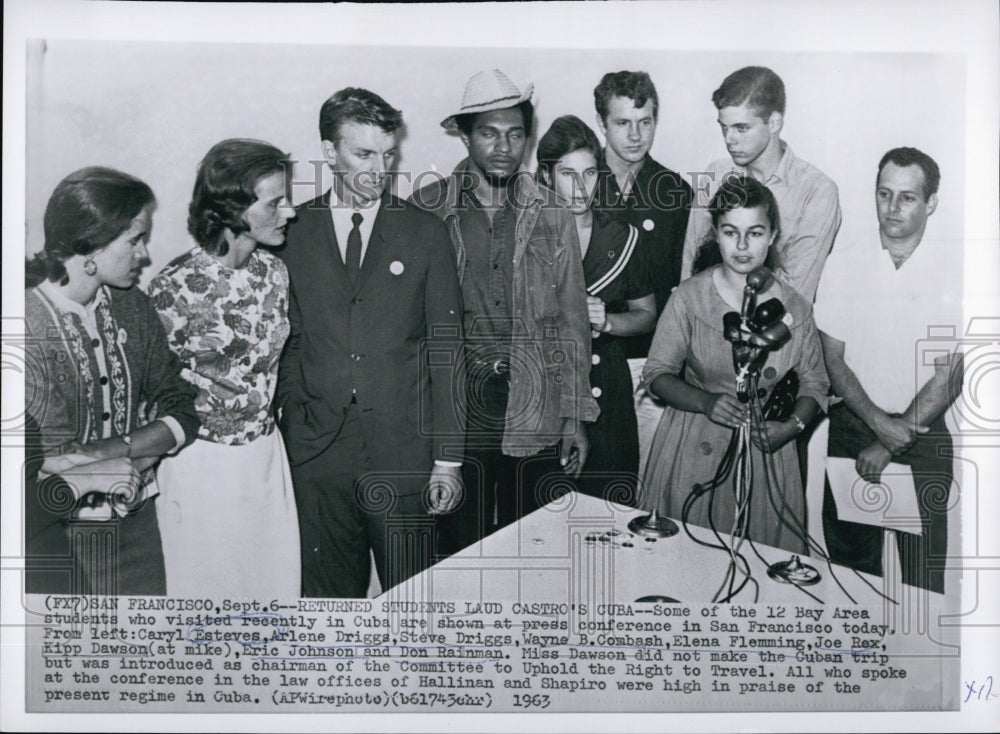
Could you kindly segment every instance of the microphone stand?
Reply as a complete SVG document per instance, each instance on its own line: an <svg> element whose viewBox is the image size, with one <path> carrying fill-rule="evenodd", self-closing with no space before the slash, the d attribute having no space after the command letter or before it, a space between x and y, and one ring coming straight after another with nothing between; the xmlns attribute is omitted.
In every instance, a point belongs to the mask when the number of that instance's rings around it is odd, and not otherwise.
<svg viewBox="0 0 1000 734"><path fill-rule="evenodd" d="M749 511L753 489L752 430L758 430L767 440L763 414L760 405L759 375L769 351L779 346L789 334L782 320L785 308L776 298L756 307L756 291L765 287L771 274L762 269L748 275L740 313L731 312L724 315L724 337L732 343L736 394L740 401L752 407L746 419L734 432L712 480L694 485L683 507L681 520L688 535L697 542L688 526L688 517L695 501L709 492L709 525L720 544L712 546L726 550L730 556L730 562L722 583L713 598L713 603L730 601L752 578L747 560L740 552L743 542L749 538ZM733 474L734 516L728 540L721 537L714 525L711 513L714 490L726 482ZM790 560L769 564L768 577L802 587L817 583L820 578L819 571L803 563L794 554ZM767 462L770 457L764 455L766 485L769 499L775 494ZM747 578L734 590L737 573Z"/></svg>

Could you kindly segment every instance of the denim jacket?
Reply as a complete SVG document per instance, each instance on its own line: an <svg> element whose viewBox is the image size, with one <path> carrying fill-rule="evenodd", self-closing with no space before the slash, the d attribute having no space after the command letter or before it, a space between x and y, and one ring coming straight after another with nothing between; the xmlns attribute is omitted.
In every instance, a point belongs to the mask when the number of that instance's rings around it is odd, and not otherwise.
<svg viewBox="0 0 1000 734"><path fill-rule="evenodd" d="M539 188L527 171L519 171L514 193L516 215L513 290L512 297L514 332L510 348L510 388L502 449L506 455L527 457L559 441L564 418L593 423L600 412L590 387L591 339L585 287L578 236L571 214L557 204L550 190ZM466 253L458 220L463 210L461 186L469 161L462 161L452 175L421 188L411 196L411 202L439 216L445 222L455 248L460 282L465 276ZM475 355L475 330L467 330L467 354Z"/></svg>

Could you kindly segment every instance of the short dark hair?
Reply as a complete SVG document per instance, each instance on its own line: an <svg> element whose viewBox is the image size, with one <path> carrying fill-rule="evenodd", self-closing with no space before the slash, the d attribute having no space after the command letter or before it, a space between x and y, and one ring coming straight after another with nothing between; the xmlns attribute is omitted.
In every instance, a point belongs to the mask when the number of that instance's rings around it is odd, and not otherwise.
<svg viewBox="0 0 1000 734"><path fill-rule="evenodd" d="M150 187L138 178L111 168L95 166L81 169L70 174L58 184L49 199L44 215L44 246L42 251L26 263L26 285L30 287L47 280L69 283L64 263L75 255L87 256L105 247L119 237L145 208L155 203L155 197Z"/></svg>
<svg viewBox="0 0 1000 734"><path fill-rule="evenodd" d="M455 125L460 133L467 136L471 135L475 125L475 122L478 116L485 113L480 112L472 113L458 114L454 116ZM534 122L534 106L531 100L526 100L513 106L513 107L521 110L525 135L529 136L532 134Z"/></svg>
<svg viewBox="0 0 1000 734"><path fill-rule="evenodd" d="M319 129L321 140L327 140L335 143L339 138L341 125L346 122L352 122L363 125L375 125L387 133L395 133L403 124L402 112L394 108L378 95L366 89L349 87L335 93L322 104L319 117Z"/></svg>
<svg viewBox="0 0 1000 734"><path fill-rule="evenodd" d="M693 272L698 273L714 265L723 262L715 232L721 218L726 212L738 209L763 208L775 242L780 239L781 233L780 214L777 202L772 192L763 184L751 177L734 173L726 174L720 187L711 200L708 207L712 223L712 227L700 246L693 267ZM770 247L765 265L772 268L777 266L777 255L775 247Z"/></svg>
<svg viewBox="0 0 1000 734"><path fill-rule="evenodd" d="M564 115L555 120L539 141L537 151L538 171L551 178L552 170L561 157L578 150L588 150L594 155L599 165L602 161L602 150L598 138L591 128L575 115Z"/></svg>
<svg viewBox="0 0 1000 734"><path fill-rule="evenodd" d="M929 156L918 149L910 147L898 147L888 151L879 162L876 180L876 185L883 169L887 163L891 162L900 167L915 165L919 166L924 174L923 192L925 202L932 195L937 193L940 182L940 171L936 162Z"/></svg>
<svg viewBox="0 0 1000 734"><path fill-rule="evenodd" d="M653 116L655 120L658 116L659 99L655 87L648 73L644 71L619 71L605 74L594 90L594 96L595 108L601 120L606 120L609 105L612 98L617 96L631 99L637 108L643 107L650 98L653 102Z"/></svg>
<svg viewBox="0 0 1000 734"><path fill-rule="evenodd" d="M786 101L784 85L780 77L767 67L750 66L739 69L727 76L720 87L711 96L716 109L747 104L757 116L766 119L775 111L783 115L785 111Z"/></svg>
<svg viewBox="0 0 1000 734"><path fill-rule="evenodd" d="M188 214L188 231L203 249L214 254L225 255L229 249L223 233L228 229L237 236L250 228L243 215L257 199L256 188L261 179L275 173L285 173L290 165L289 155L268 143L250 139L228 139L214 145L199 164Z"/></svg>

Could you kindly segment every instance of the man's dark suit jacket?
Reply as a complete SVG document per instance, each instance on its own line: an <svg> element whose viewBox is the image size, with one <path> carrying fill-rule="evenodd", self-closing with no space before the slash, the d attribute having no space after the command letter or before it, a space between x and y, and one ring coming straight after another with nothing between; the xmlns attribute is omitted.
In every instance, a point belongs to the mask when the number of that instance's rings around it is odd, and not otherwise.
<svg viewBox="0 0 1000 734"><path fill-rule="evenodd" d="M405 483L416 491L423 486L434 459L456 459L464 444L464 425L459 404L464 392L461 374L462 305L453 252L445 225L436 217L386 193L382 198L357 283L352 287L339 252L330 211L328 193L297 208L297 220L290 223L285 246L277 253L287 266L291 281L290 316L292 330L280 367L277 401L283 409L281 423L292 465L310 460L329 447L342 423L354 391L363 433L365 467L378 472L414 472L423 474L423 482Z"/></svg>

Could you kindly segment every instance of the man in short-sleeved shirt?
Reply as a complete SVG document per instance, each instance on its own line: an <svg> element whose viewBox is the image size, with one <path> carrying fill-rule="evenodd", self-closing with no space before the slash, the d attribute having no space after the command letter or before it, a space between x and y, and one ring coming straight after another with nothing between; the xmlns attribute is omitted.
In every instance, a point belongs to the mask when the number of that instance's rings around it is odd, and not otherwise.
<svg viewBox="0 0 1000 734"><path fill-rule="evenodd" d="M780 211L781 235L776 245L779 262L775 272L810 302L814 300L824 263L831 249L841 222L838 191L833 181L815 167L795 156L790 147L780 138L785 108L785 92L783 82L772 70L762 67L745 67L728 76L712 98L729 157L712 162L695 182L695 199L685 238L681 278L690 278L699 247L712 226L707 205L729 172L751 176L766 185L775 196Z"/></svg>
<svg viewBox="0 0 1000 734"><path fill-rule="evenodd" d="M943 592L947 531L945 509L952 476L952 442L942 416L961 388L961 357L947 354L948 342L935 341L934 337L953 335L961 320L960 263L946 241L922 241L927 219L937 207L938 167L929 156L911 147L890 150L879 164L876 197L881 245L868 240L839 247L823 277L815 309L833 390L844 402L830 411L829 457L853 458L859 475L876 482L890 461L909 466L914 478L922 528L896 532L904 583ZM832 560L881 576L883 532L880 527L840 521L828 481L823 510L825 540Z"/></svg>

